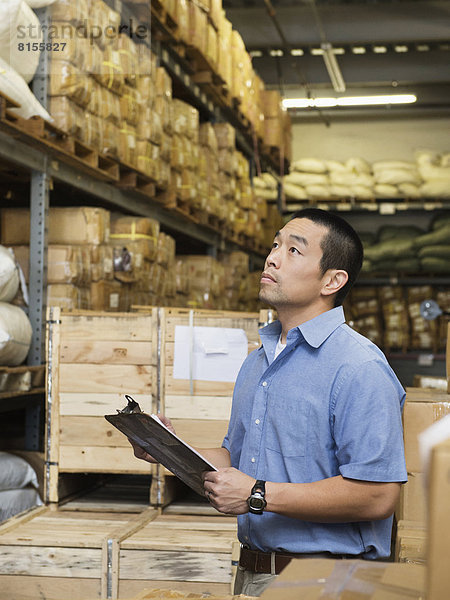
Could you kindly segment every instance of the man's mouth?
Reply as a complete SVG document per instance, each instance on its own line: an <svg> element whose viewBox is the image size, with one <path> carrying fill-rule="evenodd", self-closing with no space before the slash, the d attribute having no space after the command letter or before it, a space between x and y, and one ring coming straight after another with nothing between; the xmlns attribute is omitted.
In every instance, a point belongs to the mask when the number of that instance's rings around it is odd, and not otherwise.
<svg viewBox="0 0 450 600"><path fill-rule="evenodd" d="M269 273L263 272L261 276L260 282L263 283L274 283L276 282L275 278L270 275Z"/></svg>

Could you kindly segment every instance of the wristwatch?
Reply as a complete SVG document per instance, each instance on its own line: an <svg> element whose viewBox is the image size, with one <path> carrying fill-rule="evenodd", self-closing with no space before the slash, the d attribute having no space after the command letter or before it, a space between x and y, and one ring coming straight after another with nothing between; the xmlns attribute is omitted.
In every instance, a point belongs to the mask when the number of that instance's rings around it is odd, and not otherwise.
<svg viewBox="0 0 450 600"><path fill-rule="evenodd" d="M265 499L265 481L261 480L257 480L251 491L251 495L247 499L247 503L249 508L249 512L256 514L263 514L264 509L267 505L267 501Z"/></svg>

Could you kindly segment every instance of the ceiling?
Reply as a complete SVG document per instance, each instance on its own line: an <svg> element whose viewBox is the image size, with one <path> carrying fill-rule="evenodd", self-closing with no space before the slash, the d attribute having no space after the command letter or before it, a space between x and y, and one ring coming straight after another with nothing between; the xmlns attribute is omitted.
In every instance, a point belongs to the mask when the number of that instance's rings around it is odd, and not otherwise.
<svg viewBox="0 0 450 600"><path fill-rule="evenodd" d="M269 88L278 88L285 98L302 97L314 98L382 94L416 94L417 102L408 105L388 106L389 114L410 116L429 115L435 116L450 115L450 0L293 0L222 0L228 18L240 33L253 59L253 66ZM333 89L321 49L324 44L330 44L346 86L345 92L338 93ZM378 117L387 113L387 106L372 108L366 107L325 109L325 114L339 116L353 114ZM317 118L316 110L310 108L294 112L295 118Z"/></svg>

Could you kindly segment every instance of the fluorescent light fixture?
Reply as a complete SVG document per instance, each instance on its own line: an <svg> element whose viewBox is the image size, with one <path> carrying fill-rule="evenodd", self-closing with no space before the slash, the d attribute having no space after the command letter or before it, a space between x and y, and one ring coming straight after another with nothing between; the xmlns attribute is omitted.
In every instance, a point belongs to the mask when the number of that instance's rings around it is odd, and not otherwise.
<svg viewBox="0 0 450 600"><path fill-rule="evenodd" d="M352 49L352 53L355 54L365 54L366 52L366 48L363 46L353 46Z"/></svg>
<svg viewBox="0 0 450 600"><path fill-rule="evenodd" d="M311 55L316 56L320 56L324 55L324 50L321 48L311 48L310 51Z"/></svg>
<svg viewBox="0 0 450 600"><path fill-rule="evenodd" d="M373 47L373 52L378 54L382 54L387 53L387 47L385 46L377 45Z"/></svg>
<svg viewBox="0 0 450 600"><path fill-rule="evenodd" d="M291 55L294 56L303 56L304 54L304 53L303 49L292 49L291 51Z"/></svg>
<svg viewBox="0 0 450 600"><path fill-rule="evenodd" d="M408 104L416 102L417 98L414 94L398 94L396 95L355 96L344 97L338 98L326 97L310 99L306 98L301 98L283 99L282 103L284 108L324 108L337 107L360 106L403 104Z"/></svg>
<svg viewBox="0 0 450 600"><path fill-rule="evenodd" d="M430 51L430 46L427 44L419 44L417 45L416 46L416 50L421 52Z"/></svg>
<svg viewBox="0 0 450 600"><path fill-rule="evenodd" d="M333 53L336 55L344 55L345 53L345 49L341 47L334 47L333 49Z"/></svg>
<svg viewBox="0 0 450 600"><path fill-rule="evenodd" d="M397 53L404 53L408 52L408 46L404 45L396 45L395 44L394 49Z"/></svg>
<svg viewBox="0 0 450 600"><path fill-rule="evenodd" d="M262 57L262 51L258 50L253 50L249 52L250 57L253 58Z"/></svg>
<svg viewBox="0 0 450 600"><path fill-rule="evenodd" d="M334 91L339 93L343 93L346 89L346 85L341 72L331 44L327 43L321 46L324 52L323 57L327 71L331 81Z"/></svg>
<svg viewBox="0 0 450 600"><path fill-rule="evenodd" d="M280 57L284 55L283 50L279 49L272 49L274 50L270 50L270 56L275 57Z"/></svg>

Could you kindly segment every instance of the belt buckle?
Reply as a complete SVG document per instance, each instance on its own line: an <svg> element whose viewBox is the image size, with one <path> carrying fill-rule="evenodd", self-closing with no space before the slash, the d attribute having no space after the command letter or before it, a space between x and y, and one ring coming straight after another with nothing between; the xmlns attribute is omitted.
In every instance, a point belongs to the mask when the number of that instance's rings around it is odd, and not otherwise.
<svg viewBox="0 0 450 600"><path fill-rule="evenodd" d="M270 555L270 574L272 575L276 575L276 554L275 552L271 552Z"/></svg>

